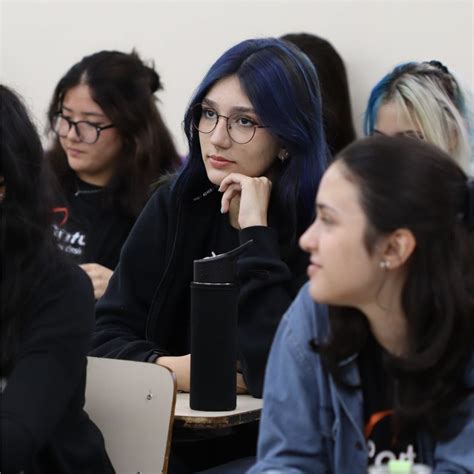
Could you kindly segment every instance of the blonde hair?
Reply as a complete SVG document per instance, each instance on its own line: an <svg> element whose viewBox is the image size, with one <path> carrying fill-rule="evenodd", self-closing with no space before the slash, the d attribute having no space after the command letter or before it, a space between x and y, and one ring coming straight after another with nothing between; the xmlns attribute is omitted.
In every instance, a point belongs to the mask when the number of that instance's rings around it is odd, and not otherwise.
<svg viewBox="0 0 474 474"><path fill-rule="evenodd" d="M469 135L469 128L464 98L457 82L447 68L437 61L420 63L409 63L399 66L381 80L373 89L366 114L366 134L372 134L376 116L381 105L391 103L397 106L402 114L414 125L421 130L426 141L439 147L451 156L465 171L469 170L471 155L471 147Z"/></svg>

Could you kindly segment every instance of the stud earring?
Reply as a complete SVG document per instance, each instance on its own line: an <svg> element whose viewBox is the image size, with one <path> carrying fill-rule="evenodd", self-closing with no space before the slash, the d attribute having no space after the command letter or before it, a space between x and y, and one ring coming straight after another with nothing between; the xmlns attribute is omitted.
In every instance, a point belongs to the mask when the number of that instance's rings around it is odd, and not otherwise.
<svg viewBox="0 0 474 474"><path fill-rule="evenodd" d="M286 149L282 149L278 154L278 159L281 160L282 163L290 157L289 153Z"/></svg>
<svg viewBox="0 0 474 474"><path fill-rule="evenodd" d="M386 270L388 269L390 265L388 261L384 260L383 260L379 262L379 266L382 270Z"/></svg>

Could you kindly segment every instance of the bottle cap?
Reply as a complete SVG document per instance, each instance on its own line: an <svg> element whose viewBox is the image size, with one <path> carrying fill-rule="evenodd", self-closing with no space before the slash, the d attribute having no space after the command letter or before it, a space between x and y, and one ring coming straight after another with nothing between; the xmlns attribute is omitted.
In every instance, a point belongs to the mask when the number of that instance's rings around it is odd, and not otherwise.
<svg viewBox="0 0 474 474"><path fill-rule="evenodd" d="M236 277L236 260L254 241L250 240L230 251L210 257L206 257L198 260L194 260L194 266L193 281L199 283L208 283L231 284L235 283Z"/></svg>

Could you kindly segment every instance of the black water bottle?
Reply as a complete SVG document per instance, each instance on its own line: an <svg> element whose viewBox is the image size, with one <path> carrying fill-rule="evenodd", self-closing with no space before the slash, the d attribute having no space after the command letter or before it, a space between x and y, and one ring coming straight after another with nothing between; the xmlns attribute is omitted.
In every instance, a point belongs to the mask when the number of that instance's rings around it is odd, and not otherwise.
<svg viewBox="0 0 474 474"><path fill-rule="evenodd" d="M194 261L194 273L191 285L191 352L190 409L208 411L228 411L236 408L236 374L237 352L237 322L239 287L236 276L236 259L252 242L251 240L229 252Z"/></svg>

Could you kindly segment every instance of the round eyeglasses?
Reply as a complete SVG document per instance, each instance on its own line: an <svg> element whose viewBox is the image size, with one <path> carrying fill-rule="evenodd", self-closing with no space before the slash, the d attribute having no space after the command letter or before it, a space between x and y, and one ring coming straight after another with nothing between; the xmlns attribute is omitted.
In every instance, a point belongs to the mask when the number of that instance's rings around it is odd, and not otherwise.
<svg viewBox="0 0 474 474"><path fill-rule="evenodd" d="M93 144L97 142L100 136L101 131L107 129L114 127L114 124L111 124L103 126L99 126L87 121L73 121L59 113L54 116L52 129L59 137L64 138L67 136L72 126L74 126L76 134L80 142L88 144Z"/></svg>
<svg viewBox="0 0 474 474"><path fill-rule="evenodd" d="M261 125L255 122L255 120L247 116L241 112L226 116L218 113L210 107L202 104L196 104L192 110L192 123L194 128L199 132L204 134L208 134L214 131L221 117L227 120L227 124L226 128L231 140L239 144L245 144L250 142L254 137L257 128L267 128L267 126Z"/></svg>

